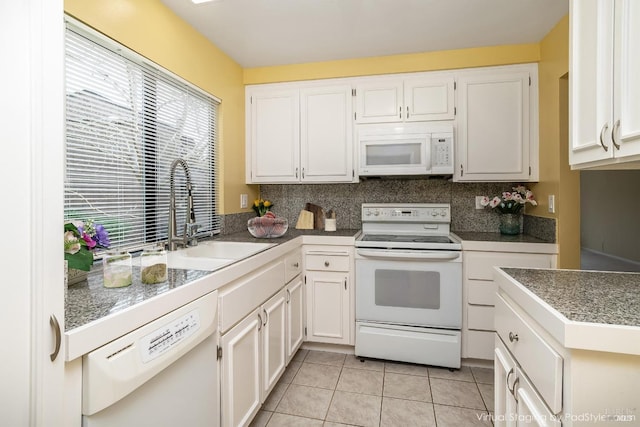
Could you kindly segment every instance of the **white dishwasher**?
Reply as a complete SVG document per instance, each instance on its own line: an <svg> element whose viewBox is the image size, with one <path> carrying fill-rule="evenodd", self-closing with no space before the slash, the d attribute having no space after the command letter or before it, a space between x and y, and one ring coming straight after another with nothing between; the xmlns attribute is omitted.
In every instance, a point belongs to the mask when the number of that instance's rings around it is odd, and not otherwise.
<svg viewBox="0 0 640 427"><path fill-rule="evenodd" d="M217 291L214 291L112 342L83 356L83 410L82 425L88 427L164 426L171 427L182 425L193 427L216 426L220 425L219 368L217 357L218 334Z"/></svg>

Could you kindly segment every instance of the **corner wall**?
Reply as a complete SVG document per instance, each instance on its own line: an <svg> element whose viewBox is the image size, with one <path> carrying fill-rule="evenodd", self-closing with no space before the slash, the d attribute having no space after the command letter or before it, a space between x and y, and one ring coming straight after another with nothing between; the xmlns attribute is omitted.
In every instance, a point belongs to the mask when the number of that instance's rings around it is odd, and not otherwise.
<svg viewBox="0 0 640 427"><path fill-rule="evenodd" d="M569 18L567 14L547 35L540 43L539 79L540 129L540 182L531 186L540 205L527 211L530 215L557 219L557 242L559 246L558 268L580 268L580 194L579 172L571 171L568 162L568 81L567 76L569 69ZM555 195L555 213L548 213L548 195Z"/></svg>

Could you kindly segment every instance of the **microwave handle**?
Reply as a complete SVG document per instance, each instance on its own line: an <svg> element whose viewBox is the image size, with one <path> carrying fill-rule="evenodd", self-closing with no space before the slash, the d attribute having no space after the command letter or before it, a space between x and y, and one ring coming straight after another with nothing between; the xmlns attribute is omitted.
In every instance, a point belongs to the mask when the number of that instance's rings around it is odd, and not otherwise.
<svg viewBox="0 0 640 427"><path fill-rule="evenodd" d="M368 250L358 249L357 254L364 257L386 259L417 260L432 261L452 260L459 259L461 252L427 252L405 251L385 251Z"/></svg>

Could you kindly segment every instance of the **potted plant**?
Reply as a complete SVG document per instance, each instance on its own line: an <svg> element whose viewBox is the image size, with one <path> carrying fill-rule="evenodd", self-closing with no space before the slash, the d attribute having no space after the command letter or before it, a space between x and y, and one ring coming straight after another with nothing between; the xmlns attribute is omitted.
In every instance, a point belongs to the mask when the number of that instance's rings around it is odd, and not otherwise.
<svg viewBox="0 0 640 427"><path fill-rule="evenodd" d="M68 276L68 284L78 283L86 278L86 273L80 273L90 271L92 265L94 260L94 250L101 248L109 248L110 242L108 233L104 226L91 220L84 221L74 220L64 223L64 256L68 266L69 271Z"/></svg>
<svg viewBox="0 0 640 427"><path fill-rule="evenodd" d="M522 211L526 203L536 206L537 204L532 191L522 185L512 187L512 192L503 192L501 195L490 198L484 195L481 201L481 205L485 207L489 206L500 213L500 225L499 229L502 234L516 235L520 233L521 227L520 227Z"/></svg>

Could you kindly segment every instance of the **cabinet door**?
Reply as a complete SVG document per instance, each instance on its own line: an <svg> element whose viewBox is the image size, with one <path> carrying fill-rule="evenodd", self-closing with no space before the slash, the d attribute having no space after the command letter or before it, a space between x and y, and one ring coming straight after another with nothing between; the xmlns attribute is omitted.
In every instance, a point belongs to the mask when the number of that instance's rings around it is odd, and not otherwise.
<svg viewBox="0 0 640 427"><path fill-rule="evenodd" d="M300 145L299 126L299 94L297 89L255 91L249 97L250 108L251 112L249 130L250 134L251 170L251 182L256 183L297 182L300 176L299 163L299 149Z"/></svg>
<svg viewBox="0 0 640 427"><path fill-rule="evenodd" d="M615 61L614 92L614 121L611 135L620 147L614 155L621 158L640 155L640 26L640 3L635 0L617 0L616 5Z"/></svg>
<svg viewBox="0 0 640 427"><path fill-rule="evenodd" d="M405 80L404 87L405 121L453 120L455 115L454 108L454 76L436 78L410 79Z"/></svg>
<svg viewBox="0 0 640 427"><path fill-rule="evenodd" d="M516 373L516 363L497 336L495 342L494 365L494 401L495 427L511 427L515 426L516 402L512 391L515 383Z"/></svg>
<svg viewBox="0 0 640 427"><path fill-rule="evenodd" d="M403 102L403 80L381 80L379 81L363 83L356 86L356 123L372 123L399 122L404 119Z"/></svg>
<svg viewBox="0 0 640 427"><path fill-rule="evenodd" d="M286 314L287 310L285 289L283 289L262 305L262 319L263 323L262 332L262 373L263 377L262 386L262 400L264 401L269 393L273 388L281 375L284 371L286 363Z"/></svg>
<svg viewBox="0 0 640 427"><path fill-rule="evenodd" d="M347 274L334 272L319 272L313 271L307 273L307 326L308 330L307 337L308 341L322 342L340 344L349 344L349 332L350 328L349 315L349 282Z"/></svg>
<svg viewBox="0 0 640 427"><path fill-rule="evenodd" d="M528 379L525 374L520 368L516 368L517 374L517 383L513 386L517 399L517 426L559 427L563 423L549 410Z"/></svg>
<svg viewBox="0 0 640 427"><path fill-rule="evenodd" d="M341 85L337 86L301 89L300 93L301 113L301 168L300 175L303 182L351 182L354 176L353 157L352 106L351 85Z"/></svg>
<svg viewBox="0 0 640 427"><path fill-rule="evenodd" d="M613 157L614 153L610 138L612 112L613 64L613 36L614 2L607 0L573 0L570 5L571 33L570 62L570 147L569 159L572 166Z"/></svg>
<svg viewBox="0 0 640 427"><path fill-rule="evenodd" d="M530 101L529 72L523 71L489 73L483 72L466 74L459 79L459 120L457 150L459 164L455 174L458 181L526 181L530 179Z"/></svg>
<svg viewBox="0 0 640 427"><path fill-rule="evenodd" d="M303 294L304 288L302 281L302 276L299 276L289 284L286 289L287 295L287 360L291 360L301 345L304 339L304 298Z"/></svg>
<svg viewBox="0 0 640 427"><path fill-rule="evenodd" d="M221 337L221 344L223 351L221 362L222 368L221 400L222 426L226 427L247 425L260 408L261 400L260 374L261 370L260 359L260 330L262 326L262 320L261 309L256 309L237 325Z"/></svg>

